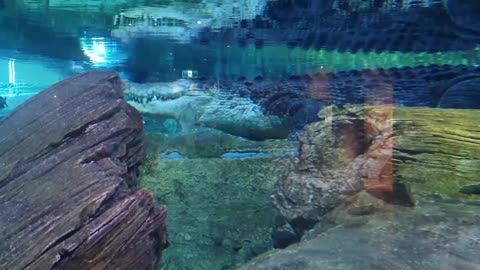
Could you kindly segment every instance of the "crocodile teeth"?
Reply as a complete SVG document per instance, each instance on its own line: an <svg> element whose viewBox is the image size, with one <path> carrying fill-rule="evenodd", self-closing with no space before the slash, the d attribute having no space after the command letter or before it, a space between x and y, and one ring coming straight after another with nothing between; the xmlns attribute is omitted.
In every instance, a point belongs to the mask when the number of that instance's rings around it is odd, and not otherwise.
<svg viewBox="0 0 480 270"><path fill-rule="evenodd" d="M152 90L148 90L146 91L142 91L142 93L138 94L134 91L135 92L126 92L125 95L125 99L127 100L131 100L138 103L146 104L151 102L160 100L163 101L167 101L177 99L185 95L189 95L191 91L186 93L180 92L168 94L163 94L157 91Z"/></svg>

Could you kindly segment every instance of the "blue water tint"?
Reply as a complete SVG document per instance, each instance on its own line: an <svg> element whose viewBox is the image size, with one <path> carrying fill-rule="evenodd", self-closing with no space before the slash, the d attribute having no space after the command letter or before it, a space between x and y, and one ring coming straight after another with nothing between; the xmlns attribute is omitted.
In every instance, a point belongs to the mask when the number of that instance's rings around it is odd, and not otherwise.
<svg viewBox="0 0 480 270"><path fill-rule="evenodd" d="M187 158L180 153L178 152L172 152L161 156L160 155L160 159L185 159Z"/></svg>
<svg viewBox="0 0 480 270"><path fill-rule="evenodd" d="M222 155L221 158L225 159L229 159L248 158L270 158L273 156L270 154L258 152L229 152Z"/></svg>

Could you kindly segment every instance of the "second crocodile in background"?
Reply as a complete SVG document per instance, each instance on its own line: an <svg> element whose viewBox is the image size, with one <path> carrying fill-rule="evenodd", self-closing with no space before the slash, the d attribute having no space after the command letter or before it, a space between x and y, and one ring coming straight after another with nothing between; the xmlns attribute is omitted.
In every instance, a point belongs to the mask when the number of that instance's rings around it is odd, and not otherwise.
<svg viewBox="0 0 480 270"><path fill-rule="evenodd" d="M279 81L274 81L258 77L251 81L241 78L233 82L222 82L191 80L184 79L169 83L128 84L125 97L128 102L145 115L163 119L176 119L184 132L198 125L218 129L230 134L254 140L285 138L302 129L307 124L318 120L317 114L322 107L329 104L340 106L349 104L388 105L400 106L480 109L480 68L471 66L430 65L425 66L385 69L344 71L336 73L316 74L312 76L295 76Z"/></svg>

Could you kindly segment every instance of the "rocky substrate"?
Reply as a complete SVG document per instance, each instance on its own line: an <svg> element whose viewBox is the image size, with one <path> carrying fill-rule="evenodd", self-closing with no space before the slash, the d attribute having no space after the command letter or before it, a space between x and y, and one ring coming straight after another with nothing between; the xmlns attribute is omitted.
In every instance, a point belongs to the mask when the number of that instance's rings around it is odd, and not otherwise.
<svg viewBox="0 0 480 270"><path fill-rule="evenodd" d="M161 269L169 270L184 269L206 270L221 269L230 269L236 263L241 263L271 249L273 245L271 238L272 221L274 214L269 196L276 181L284 174L290 159L299 146L295 142L280 140L257 142L250 141L210 129L203 129L194 132L170 137L160 134L146 134L147 159L141 168L141 185L151 190L157 202L169 205L169 216L167 223L172 245L163 253Z"/></svg>
<svg viewBox="0 0 480 270"><path fill-rule="evenodd" d="M327 107L318 114L323 120L306 127L304 136L300 142L300 153L291 165L288 174L277 181L272 198L279 213L274 220L273 247L281 248L262 255L239 268L243 270L278 269L433 269L454 269L477 270L480 262L475 252L480 246L479 214L480 198L479 194L480 130L477 110L454 110L419 108L402 108L370 106L341 108Z"/></svg>
<svg viewBox="0 0 480 270"><path fill-rule="evenodd" d="M275 206L287 220L305 227L316 221L349 197L363 190L392 203L408 206L414 206L417 197L433 196L453 200L476 201L480 199L475 187L479 184L478 175L480 164L480 124L476 110L454 110L419 108L396 108L386 107L352 107L341 110L329 106L318 114L324 120L305 127L305 136L301 138L300 155L291 166L289 174L277 182L273 195Z"/></svg>
<svg viewBox="0 0 480 270"><path fill-rule="evenodd" d="M237 270L265 270L269 269L286 270L315 270L319 269L332 270L345 270L364 269L389 270L393 269L414 270L460 269L465 270L478 270L480 263L477 253L480 246L480 229L478 225L480 221L479 206L443 203L427 200L419 200L417 207L409 208L393 205L387 205L382 201L376 199L365 193L361 193L352 198L349 205L343 205L326 215L322 219L312 230L308 231L300 243L289 246L285 249L272 251L261 255Z"/></svg>
<svg viewBox="0 0 480 270"><path fill-rule="evenodd" d="M0 269L154 269L159 261L161 252L168 244L165 224L166 210L163 206L155 207L152 196L145 190L136 190L138 168L144 159L142 116L123 100L123 84L116 73L97 72L85 74L65 80L45 90L18 107L0 123Z"/></svg>
<svg viewBox="0 0 480 270"><path fill-rule="evenodd" d="M298 141L278 140L253 141L234 136L214 129L206 128L199 128L190 132L173 135L167 135L163 133L146 132L145 146L148 149L147 154L154 154L158 156L167 156L172 153L176 152L185 158L219 158L224 157L226 153L255 153L273 157L290 157L294 155L298 152Z"/></svg>

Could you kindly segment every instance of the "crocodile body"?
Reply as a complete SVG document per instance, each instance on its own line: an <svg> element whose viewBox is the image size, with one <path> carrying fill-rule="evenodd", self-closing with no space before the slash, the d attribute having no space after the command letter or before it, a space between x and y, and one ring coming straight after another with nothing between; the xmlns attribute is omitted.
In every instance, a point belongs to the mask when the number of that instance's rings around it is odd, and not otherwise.
<svg viewBox="0 0 480 270"><path fill-rule="evenodd" d="M330 5L323 4L318 6L317 1L302 1L301 6L293 1L276 1L270 2L262 18L241 21L237 27L225 27L219 31L214 29L206 28L198 34L198 42L205 43L225 42L230 44L237 43L241 45L254 44L259 48L267 44L287 44L292 47L298 47L306 49L322 49L353 52L362 51L438 52L468 50L475 49L480 39L480 27L479 23L480 15L474 13L480 10L480 2L465 4L469 0L430 1L433 3L413 4L395 5L389 1L331 1ZM363 2L367 8L362 9L348 2Z"/></svg>
<svg viewBox="0 0 480 270"><path fill-rule="evenodd" d="M227 4L219 9L222 13L208 16L216 19L208 19L193 12L189 16L179 9L181 5L167 9L155 7L143 7L125 11L116 16L115 25L112 35L128 42L136 37L166 35L181 43L197 42L203 44L236 44L242 45L255 44L258 48L268 44L287 44L294 47L355 52L361 51L442 52L474 49L480 40L480 2L475 0L320 0L307 0L297 1L285 0L267 1L256 1L257 5L244 3L231 6ZM243 9L244 16L235 16L229 13L239 9ZM169 23L162 22L168 17Z"/></svg>
<svg viewBox="0 0 480 270"><path fill-rule="evenodd" d="M294 131L302 129L304 125L318 120L317 113L323 107L330 104L341 106L349 104L389 105L402 106L480 109L480 68L469 66L439 66L425 66L355 71L322 74L318 73L312 76L294 76L284 81L271 81L258 77L251 81L243 78L234 82L220 83L183 80L172 83L157 83L145 85L131 84L126 93L126 99L141 112L154 117L177 119L183 127L205 126L219 129L225 132L257 140L286 137Z"/></svg>

